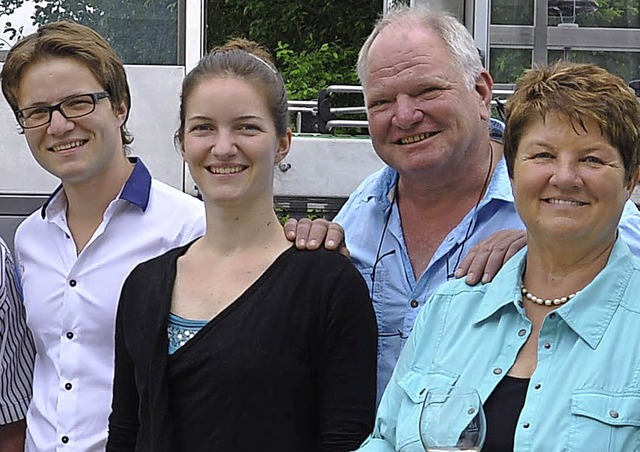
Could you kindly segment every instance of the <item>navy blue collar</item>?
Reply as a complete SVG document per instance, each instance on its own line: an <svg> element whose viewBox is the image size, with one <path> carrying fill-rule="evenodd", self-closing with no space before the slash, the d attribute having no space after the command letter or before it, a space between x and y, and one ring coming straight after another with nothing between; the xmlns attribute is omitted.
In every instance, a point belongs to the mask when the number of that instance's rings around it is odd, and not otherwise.
<svg viewBox="0 0 640 452"><path fill-rule="evenodd" d="M148 205L152 180L150 173L139 157L128 157L129 161L135 165L133 170L122 190L118 199L123 199L139 207L144 212ZM44 220L46 217L46 210L50 203L59 193L64 188L60 184L54 191L41 208L41 215Z"/></svg>
<svg viewBox="0 0 640 452"><path fill-rule="evenodd" d="M140 159L136 157L130 157L129 160L135 164L133 171L129 178L125 184L121 193L120 199L126 200L139 207L144 212L148 205L152 180L150 173L146 167Z"/></svg>

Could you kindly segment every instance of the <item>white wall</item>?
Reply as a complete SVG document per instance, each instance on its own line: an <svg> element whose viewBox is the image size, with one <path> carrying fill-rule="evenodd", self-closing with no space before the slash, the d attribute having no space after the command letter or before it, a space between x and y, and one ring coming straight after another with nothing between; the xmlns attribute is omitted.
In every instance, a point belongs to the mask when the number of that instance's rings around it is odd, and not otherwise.
<svg viewBox="0 0 640 452"><path fill-rule="evenodd" d="M132 147L134 155L140 155L152 173L158 178L178 188L183 189L183 169L181 157L173 147L172 136L178 125L178 98L184 71L183 67L127 66L127 72L131 88L132 106L128 125L135 138ZM17 123L6 101L2 99L0 103L0 193L5 194L23 193L32 194L50 193L58 183L56 179L43 170L33 159L23 136L17 133Z"/></svg>
<svg viewBox="0 0 640 452"><path fill-rule="evenodd" d="M190 176L185 182L185 170L180 155L173 147L173 134L178 126L179 91L184 72L183 67L135 66L126 66L131 89L132 105L128 126L134 137L132 153L140 156L155 177L179 189L195 194ZM364 177L381 167L382 163L375 154L368 138L351 138L341 139L317 136L294 137L290 154L283 163L290 165L290 170L283 172L276 170L275 191L277 195L296 196L347 197ZM0 104L0 194L49 194L57 185L57 180L42 169L33 159L23 136L18 134L16 120L4 98Z"/></svg>

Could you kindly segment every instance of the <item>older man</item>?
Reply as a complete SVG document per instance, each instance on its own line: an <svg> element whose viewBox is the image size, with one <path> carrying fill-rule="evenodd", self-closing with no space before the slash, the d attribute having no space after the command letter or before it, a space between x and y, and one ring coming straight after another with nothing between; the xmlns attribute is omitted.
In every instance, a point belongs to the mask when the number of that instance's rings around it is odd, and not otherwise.
<svg viewBox="0 0 640 452"><path fill-rule="evenodd" d="M365 180L351 196L335 220L344 227L352 259L368 281L379 324L378 394L383 391L419 310L436 287L452 277L465 252L498 230L523 227L513 205L505 164L501 159L501 147L489 141L489 106L492 94L492 78L483 67L474 43L466 28L453 18L421 9L401 9L390 13L378 23L360 51L358 69L364 91L372 140L375 150L387 166Z"/></svg>

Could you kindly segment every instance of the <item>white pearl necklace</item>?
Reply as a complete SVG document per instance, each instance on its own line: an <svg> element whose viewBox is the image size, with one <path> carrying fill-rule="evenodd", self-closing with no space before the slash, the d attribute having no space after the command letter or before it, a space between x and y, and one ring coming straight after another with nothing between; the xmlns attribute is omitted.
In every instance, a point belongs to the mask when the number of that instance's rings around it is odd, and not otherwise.
<svg viewBox="0 0 640 452"><path fill-rule="evenodd" d="M537 304L542 305L550 306L555 305L557 306L565 303L575 297L580 291L576 291L576 292L564 297L552 299L545 299L537 297L531 293L522 285L521 291L523 296Z"/></svg>

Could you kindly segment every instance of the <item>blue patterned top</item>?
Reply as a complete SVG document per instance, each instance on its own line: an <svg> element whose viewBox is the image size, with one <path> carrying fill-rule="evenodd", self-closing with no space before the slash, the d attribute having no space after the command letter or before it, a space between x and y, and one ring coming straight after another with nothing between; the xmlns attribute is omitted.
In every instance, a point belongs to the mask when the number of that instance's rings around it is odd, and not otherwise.
<svg viewBox="0 0 640 452"><path fill-rule="evenodd" d="M167 331L169 343L168 351L170 356L174 353L190 339L196 335L208 322L207 320L196 320L183 318L170 312L168 320Z"/></svg>

